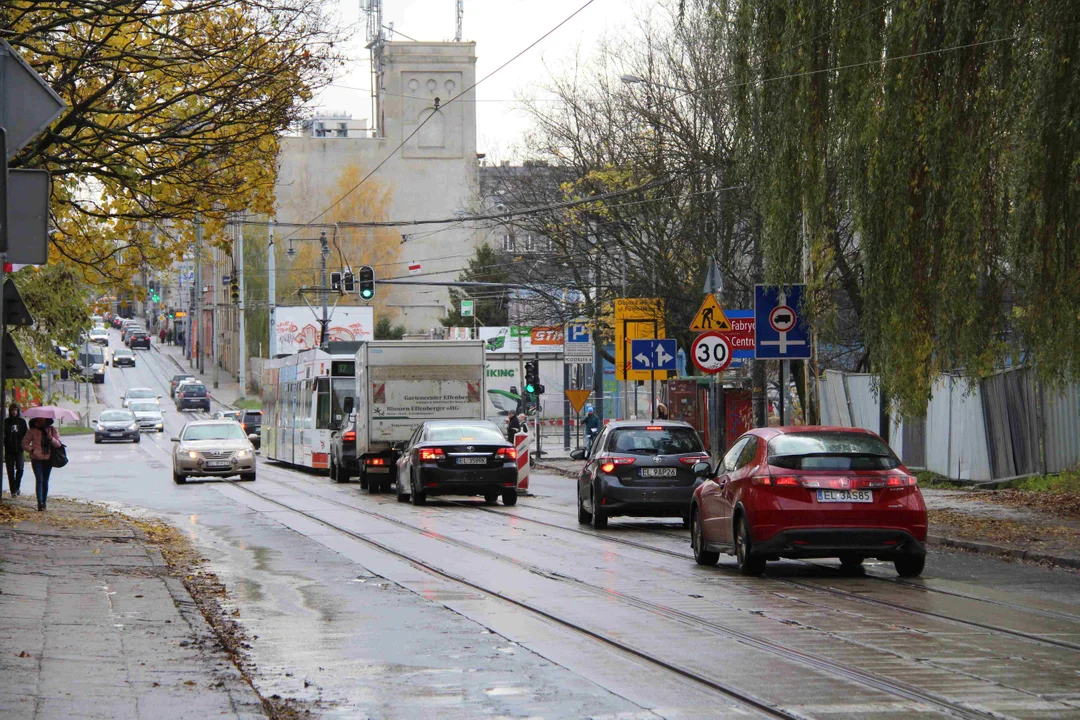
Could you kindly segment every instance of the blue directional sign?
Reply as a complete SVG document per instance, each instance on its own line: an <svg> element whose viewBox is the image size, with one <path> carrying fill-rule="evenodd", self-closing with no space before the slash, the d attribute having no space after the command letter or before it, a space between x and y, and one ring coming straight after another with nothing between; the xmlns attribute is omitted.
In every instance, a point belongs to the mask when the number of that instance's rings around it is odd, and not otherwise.
<svg viewBox="0 0 1080 720"><path fill-rule="evenodd" d="M755 285L755 358L760 359L807 359L811 357L811 351L808 324L799 316L805 285L800 284L781 287Z"/></svg>
<svg viewBox="0 0 1080 720"><path fill-rule="evenodd" d="M677 343L675 339L632 339L631 344L631 370L646 371L655 371L676 370Z"/></svg>
<svg viewBox="0 0 1080 720"><path fill-rule="evenodd" d="M586 325L580 324L567 324L565 332L565 342L575 344L587 344L591 343L590 331Z"/></svg>

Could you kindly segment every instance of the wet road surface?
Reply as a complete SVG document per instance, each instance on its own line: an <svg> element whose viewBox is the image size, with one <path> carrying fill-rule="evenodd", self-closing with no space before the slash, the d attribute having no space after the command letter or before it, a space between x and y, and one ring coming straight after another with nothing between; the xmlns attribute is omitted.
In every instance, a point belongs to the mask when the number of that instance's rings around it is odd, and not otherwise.
<svg viewBox="0 0 1080 720"><path fill-rule="evenodd" d="M259 691L318 702L320 715L387 717L506 715L556 717L1080 717L1080 575L956 553L931 553L923 579L899 581L889 564L868 562L865 575L845 576L831 562L770 562L765 578L742 578L726 556L716 569L695 566L685 533L677 523L614 519L609 530L598 532L576 524L573 480L534 473L533 496L513 508L433 499L427 507L398 504L392 495L369 495L356 484L334 485L328 478L262 461L256 483L194 482L179 487L170 481L170 438L193 413L172 412L167 383L176 366L160 354L139 351L139 368L111 371L103 392L114 404L129 386L162 387L167 432L136 445L95 446L89 437L71 438L72 465L57 473L54 492L162 514L190 534L230 590L230 599L252 636Z"/></svg>

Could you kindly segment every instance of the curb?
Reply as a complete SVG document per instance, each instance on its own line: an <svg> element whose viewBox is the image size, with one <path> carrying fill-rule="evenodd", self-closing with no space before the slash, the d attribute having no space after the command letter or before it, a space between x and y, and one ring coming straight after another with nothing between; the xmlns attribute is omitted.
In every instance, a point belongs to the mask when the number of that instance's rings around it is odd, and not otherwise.
<svg viewBox="0 0 1080 720"><path fill-rule="evenodd" d="M1076 558L1058 556L1016 548L975 541L963 540L937 535L928 534L927 539L928 544L960 549L980 554L1038 563L1046 563L1051 565L1073 569L1080 569L1080 559Z"/></svg>
<svg viewBox="0 0 1080 720"><path fill-rule="evenodd" d="M534 468L546 470L569 478L575 478L578 476L574 473L542 462L537 462L534 464Z"/></svg>

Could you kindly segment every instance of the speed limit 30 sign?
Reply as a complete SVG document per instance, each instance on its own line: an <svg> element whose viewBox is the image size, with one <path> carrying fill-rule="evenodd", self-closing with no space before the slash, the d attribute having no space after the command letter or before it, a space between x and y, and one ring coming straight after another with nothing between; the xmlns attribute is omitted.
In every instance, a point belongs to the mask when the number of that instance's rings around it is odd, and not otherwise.
<svg viewBox="0 0 1080 720"><path fill-rule="evenodd" d="M722 372L731 364L733 352L727 337L717 332L707 332L698 336L692 345L691 350L692 359L696 367L704 373L711 374Z"/></svg>

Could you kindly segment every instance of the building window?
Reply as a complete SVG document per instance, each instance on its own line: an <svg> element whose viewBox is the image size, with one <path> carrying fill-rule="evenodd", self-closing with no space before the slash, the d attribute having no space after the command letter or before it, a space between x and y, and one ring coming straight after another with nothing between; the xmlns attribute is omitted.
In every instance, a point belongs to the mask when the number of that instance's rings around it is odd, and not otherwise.
<svg viewBox="0 0 1080 720"><path fill-rule="evenodd" d="M337 137L341 137L343 138L348 136L348 132L347 123L341 121L336 132Z"/></svg>
<svg viewBox="0 0 1080 720"><path fill-rule="evenodd" d="M503 234L503 248L504 252L515 252L516 244L515 239L512 235L508 234Z"/></svg>
<svg viewBox="0 0 1080 720"><path fill-rule="evenodd" d="M323 123L319 122L316 122L313 128L314 132L313 133L315 137L326 137L326 129Z"/></svg>
<svg viewBox="0 0 1080 720"><path fill-rule="evenodd" d="M534 249L533 235L529 234L524 236L524 252L532 252Z"/></svg>

